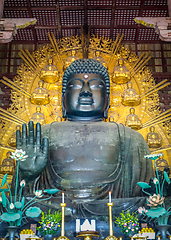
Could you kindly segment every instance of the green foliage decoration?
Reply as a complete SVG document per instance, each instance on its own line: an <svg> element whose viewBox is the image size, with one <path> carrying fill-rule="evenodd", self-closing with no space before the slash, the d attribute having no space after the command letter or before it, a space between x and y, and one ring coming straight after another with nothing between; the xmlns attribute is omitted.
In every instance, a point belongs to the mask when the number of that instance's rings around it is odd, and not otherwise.
<svg viewBox="0 0 171 240"><path fill-rule="evenodd" d="M59 211L55 211L55 214L51 213L51 209L50 208L48 213L46 213L42 211L41 221L39 222L40 226L36 228L38 229L37 230L44 235L49 234L53 234L57 233L58 229L59 230L61 218L61 213Z"/></svg>
<svg viewBox="0 0 171 240"><path fill-rule="evenodd" d="M137 216L137 214L135 213L130 214L129 210L128 209L126 213L125 214L123 210L121 214L120 212L120 217L116 217L116 219L115 223L116 223L119 228L120 226L121 231L125 234L128 235L132 235L136 234L139 231L140 227L139 229L139 224Z"/></svg>

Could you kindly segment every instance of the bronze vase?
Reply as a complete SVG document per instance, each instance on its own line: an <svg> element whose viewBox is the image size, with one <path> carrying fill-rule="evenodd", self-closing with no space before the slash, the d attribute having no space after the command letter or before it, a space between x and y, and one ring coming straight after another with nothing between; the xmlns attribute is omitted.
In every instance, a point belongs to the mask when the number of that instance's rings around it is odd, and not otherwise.
<svg viewBox="0 0 171 240"><path fill-rule="evenodd" d="M44 240L53 240L53 234L47 234L45 235L44 236Z"/></svg>
<svg viewBox="0 0 171 240"><path fill-rule="evenodd" d="M164 224L162 225L157 225L154 227L158 230L157 235L159 235L163 238L160 239L164 240L168 240L168 235L170 235L170 233L168 231L171 226L171 225L168 225Z"/></svg>
<svg viewBox="0 0 171 240"><path fill-rule="evenodd" d="M7 233L5 237L6 239L8 237L9 240L14 240L15 237L19 237L18 233L17 232L19 228L18 226L8 226L7 228L6 226L7 232Z"/></svg>

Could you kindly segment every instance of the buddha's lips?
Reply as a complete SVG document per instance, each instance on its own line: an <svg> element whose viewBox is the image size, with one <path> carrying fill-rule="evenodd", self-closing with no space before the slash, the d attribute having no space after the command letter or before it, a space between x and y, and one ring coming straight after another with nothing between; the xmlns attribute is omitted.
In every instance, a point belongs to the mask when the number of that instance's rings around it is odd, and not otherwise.
<svg viewBox="0 0 171 240"><path fill-rule="evenodd" d="M78 104L85 105L92 105L93 103L93 99L89 97L80 97L78 100Z"/></svg>

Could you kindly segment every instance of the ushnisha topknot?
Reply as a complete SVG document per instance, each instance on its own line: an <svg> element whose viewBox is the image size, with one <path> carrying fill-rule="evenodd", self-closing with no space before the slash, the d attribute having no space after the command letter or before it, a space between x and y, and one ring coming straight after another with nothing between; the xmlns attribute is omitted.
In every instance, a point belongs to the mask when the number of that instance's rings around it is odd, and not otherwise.
<svg viewBox="0 0 171 240"><path fill-rule="evenodd" d="M99 61L91 59L78 59L71 63L67 68L64 73L63 78L62 87L63 85L62 91L63 95L65 92L67 83L70 76L70 75L75 74L84 73L95 74L99 74L103 76L105 80L106 86L106 90L107 94L109 94L110 88L110 84L109 75L107 70Z"/></svg>

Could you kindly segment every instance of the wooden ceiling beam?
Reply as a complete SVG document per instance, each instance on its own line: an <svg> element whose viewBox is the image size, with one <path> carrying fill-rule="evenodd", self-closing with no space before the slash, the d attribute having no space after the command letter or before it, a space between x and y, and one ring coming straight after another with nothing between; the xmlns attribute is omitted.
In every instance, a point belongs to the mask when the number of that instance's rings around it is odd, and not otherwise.
<svg viewBox="0 0 171 240"><path fill-rule="evenodd" d="M139 33L141 26L139 23L137 26L135 38L135 43L136 53L138 56L137 42L138 44ZM143 13L144 8L144 4L145 0L141 0L141 2L139 14L138 16L141 17Z"/></svg>
<svg viewBox="0 0 171 240"><path fill-rule="evenodd" d="M32 29L33 37L34 37L35 49L37 49L37 36L36 31L34 25L31 25L30 28ZM31 8L30 0L27 0L27 4L29 13L29 17L32 18L33 18L33 16Z"/></svg>
<svg viewBox="0 0 171 240"><path fill-rule="evenodd" d="M113 34L114 24L115 10L116 4L116 0L113 0L112 3L112 9L111 18L110 31L110 38L113 39Z"/></svg>
<svg viewBox="0 0 171 240"><path fill-rule="evenodd" d="M113 28L118 29L137 29L138 27L138 25L117 25ZM56 25L52 25L54 26L48 25L37 25L36 24L35 29L56 29L59 27ZM93 28L102 29L110 29L111 27L111 25L89 25L89 27L95 29ZM81 28L82 25L62 25L62 29L70 29ZM147 27L142 26L141 28L147 29Z"/></svg>
<svg viewBox="0 0 171 240"><path fill-rule="evenodd" d="M60 6L60 11L69 11L84 10L84 6ZM113 4L112 6L108 5L101 5L99 6L87 6L87 10L112 10ZM130 5L132 6L126 5L119 5L121 6L116 5L115 8L117 10L140 10L140 6L136 6ZM166 10L168 9L167 5L159 5L155 6L144 6L144 10ZM42 6L40 7L30 7L31 10L38 11L47 10L51 11L56 10L56 7L54 6ZM29 9L26 7L19 6L17 7L13 6L15 7L4 7L4 10L7 11L26 11Z"/></svg>
<svg viewBox="0 0 171 240"><path fill-rule="evenodd" d="M57 19L58 25L57 29L58 29L59 38L62 38L62 29L61 22L60 11L59 0L56 1L56 5Z"/></svg>

